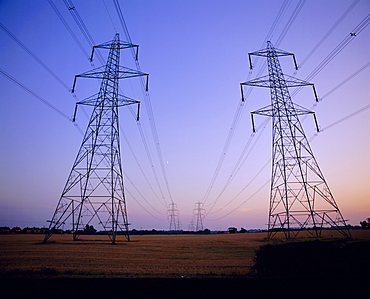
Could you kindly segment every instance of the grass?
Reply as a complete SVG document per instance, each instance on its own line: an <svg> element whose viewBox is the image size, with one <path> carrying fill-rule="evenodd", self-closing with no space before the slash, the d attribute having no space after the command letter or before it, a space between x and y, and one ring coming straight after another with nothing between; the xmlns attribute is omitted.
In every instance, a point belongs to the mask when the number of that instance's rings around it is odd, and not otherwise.
<svg viewBox="0 0 370 299"><path fill-rule="evenodd" d="M154 235L132 236L132 242L126 242L124 236L120 236L116 245L111 245L107 236L81 236L80 242L73 241L71 235L53 235L48 244L41 244L43 235L0 235L0 277L27 277L42 278L46 277L71 278L212 278L239 278L252 277L251 271L254 264L256 252L261 245L272 244L278 245L287 243L277 237L276 241L266 242L266 233L251 233L249 234L198 235ZM354 238L370 240L370 231L353 231ZM332 232L330 231L326 237L331 237Z"/></svg>

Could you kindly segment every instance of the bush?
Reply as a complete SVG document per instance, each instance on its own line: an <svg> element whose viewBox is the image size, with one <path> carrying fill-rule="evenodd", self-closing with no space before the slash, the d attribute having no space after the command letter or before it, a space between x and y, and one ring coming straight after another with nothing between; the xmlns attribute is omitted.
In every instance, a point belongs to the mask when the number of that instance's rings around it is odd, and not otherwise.
<svg viewBox="0 0 370 299"><path fill-rule="evenodd" d="M256 275L260 277L277 278L321 278L368 277L370 266L370 241L363 241L329 240L331 241L319 240L313 241L306 241L286 243L274 245L269 244L262 246L257 250L253 270Z"/></svg>

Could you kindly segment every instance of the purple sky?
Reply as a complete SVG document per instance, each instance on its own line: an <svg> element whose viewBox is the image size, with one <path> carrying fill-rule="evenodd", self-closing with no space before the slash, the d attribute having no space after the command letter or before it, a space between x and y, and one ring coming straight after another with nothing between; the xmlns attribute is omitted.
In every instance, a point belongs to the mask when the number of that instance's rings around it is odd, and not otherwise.
<svg viewBox="0 0 370 299"><path fill-rule="evenodd" d="M129 0L119 2L133 43L139 45L139 60L142 71L150 74L149 92L170 194L167 190L151 130L147 105L142 105L141 123L165 199L163 203L137 124L129 109L121 108L120 121L122 132L122 159L126 178L128 217L133 229L168 229L169 223L166 214L171 198L177 204L183 229L188 229L196 202L202 201L207 214L203 226L213 230L232 226L250 228L266 228L268 211L271 146L271 122L254 135L250 153L227 189L219 196L251 135L250 112L269 104L271 98L267 89L254 88L246 101L222 166L209 194L205 197L227 138L237 108L241 100L239 83L257 77L264 59L257 60L251 75L248 65L248 53L261 49L268 38L280 49L295 53L300 69L295 75L291 58L280 58L284 73L306 79L343 40L370 14L370 2L365 0L257 1L183 0ZM75 76L93 68L84 53L90 54L90 47L63 1L52 1L82 46L77 44L48 1L2 0L0 4L0 35L1 67L0 86L1 167L0 180L0 226L47 226L46 220L51 218L82 140L81 133L69 119L73 115L75 99L69 91ZM308 117L303 124L317 160L345 219L355 226L370 215L370 108L342 121L340 120L369 105L370 83L370 66L351 79L347 79L369 63L370 27L365 27L311 80L315 85L321 101L313 108L323 131L315 136L313 119ZM72 0L96 45L111 40L116 31L126 40L112 0L92 1ZM75 95L81 100L98 92L100 81L89 79L79 79ZM125 94L146 103L138 80L121 80L121 88ZM293 101L309 109L315 104L312 90L308 87L293 95ZM85 107L78 112L77 124L84 132L91 108ZM121 64L132 67L133 60L130 52L122 53ZM287 4L286 9L276 27L272 27L279 11ZM39 97L33 95L3 74L8 74ZM10 31L32 54L28 52L9 36ZM256 125L263 126L265 118L256 116ZM56 76L58 80L40 65L40 61ZM147 178L143 177L135 156ZM105 60L108 51L100 51ZM102 64L95 58L95 68ZM146 180L156 192L155 196ZM210 206L217 199L214 209Z"/></svg>

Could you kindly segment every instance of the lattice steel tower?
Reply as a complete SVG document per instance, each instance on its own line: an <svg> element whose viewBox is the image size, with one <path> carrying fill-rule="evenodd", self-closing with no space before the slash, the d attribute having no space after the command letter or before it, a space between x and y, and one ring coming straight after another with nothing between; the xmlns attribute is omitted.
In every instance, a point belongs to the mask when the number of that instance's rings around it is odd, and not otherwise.
<svg viewBox="0 0 370 299"><path fill-rule="evenodd" d="M169 207L167 211L168 216L170 220L170 225L169 230L172 231L178 231L180 230L179 211L176 204L172 202L172 203L169 204Z"/></svg>
<svg viewBox="0 0 370 299"><path fill-rule="evenodd" d="M195 223L195 230L196 232L204 230L203 229L203 219L205 215L205 209L201 207L203 207L203 203L199 202L198 202L195 204L196 208L192 211L194 211Z"/></svg>
<svg viewBox="0 0 370 299"><path fill-rule="evenodd" d="M351 237L345 221L337 205L314 156L299 119L299 115L311 114L315 117L314 113L292 102L288 87L297 87L309 85L313 86L315 96L317 100L314 84L283 74L278 57L283 56L292 56L297 70L294 54L274 48L271 42L267 42L267 48L249 54L250 67L252 70L251 55L266 57L267 61L269 74L241 84L243 101L243 85L269 88L271 96L271 105L262 108L251 113L253 129L254 130L253 114L272 117L272 144L273 148L272 161L272 170L268 230L268 237L272 238L278 231L282 230L288 240L295 238L301 230L306 229L313 237L320 237L324 228L334 228L346 237ZM318 130L316 118L314 119Z"/></svg>
<svg viewBox="0 0 370 299"><path fill-rule="evenodd" d="M118 108L125 105L138 104L139 102L120 94L118 90L118 79L147 76L147 74L119 65L120 55L120 49L136 49L137 54L138 45L120 41L118 32L112 41L98 45L93 47L91 58L92 59L95 48L110 49L106 65L75 76L72 92L74 92L77 77L102 79L100 89L98 93L76 104L93 106L93 110L80 148L49 226L49 233L45 234L44 243L48 240L54 232L65 224L71 224L74 240L76 240L85 226L97 222L108 235L114 245L118 231L123 231L129 241L128 225L121 158L121 153L119 135ZM74 119L77 109L76 105Z"/></svg>

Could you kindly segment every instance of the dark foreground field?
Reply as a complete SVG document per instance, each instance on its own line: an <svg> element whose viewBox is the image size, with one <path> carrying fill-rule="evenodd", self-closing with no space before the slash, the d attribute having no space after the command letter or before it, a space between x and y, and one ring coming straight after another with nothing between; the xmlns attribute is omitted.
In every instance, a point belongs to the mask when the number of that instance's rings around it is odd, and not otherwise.
<svg viewBox="0 0 370 299"><path fill-rule="evenodd" d="M370 281L370 275L360 276L353 275L358 267L358 263L363 260L367 263L369 259L362 259L361 256L369 256L370 230L356 230L352 232L356 244L368 244L364 246L352 246L348 253L355 257L356 264L346 264L341 275L329 271L325 277L325 270L334 266L341 272L340 264L346 258L341 255L341 260L337 260L339 249L350 243L335 240L338 235L331 231L326 231L322 240L318 242L320 249L316 250L311 240L302 238L296 242L287 242L278 238L269 242L265 240L266 233L227 234L213 235L157 235L131 236L131 242L127 242L124 237L120 236L116 245L111 245L107 236L92 235L84 236L78 241L73 241L71 235L53 235L47 244L42 244L43 235L0 235L0 281L8 283L25 279L31 288L43 289L52 286L54 297L64 293L66 285L62 288L58 281L76 279L83 285L95 286L103 280L114 289L124 293L136 294L149 292L149 289L142 288L141 282L145 281L150 284L152 290L158 289L161 294L158 298L174 298L179 296L171 296L173 288L184 294L190 292L195 284L187 285L196 278L197 284L204 292L209 288L215 290L224 287L223 291L244 289L244 294L251 294L247 286L260 287L259 294L271 289L271 285L278 285L277 293L280 287L294 288L296 279L316 281L304 294L308 294L324 280L339 278L341 287L347 286L352 279ZM318 258L312 258L307 264L307 255L316 251ZM322 250L326 250L324 261L320 261ZM294 256L294 262L289 264L289 259ZM119 288L117 289L116 279L119 279ZM368 264L361 264L363 270ZM296 248L288 245L295 243ZM259 259L255 260L256 251ZM316 260L318 264L311 267ZM330 245L322 246L323 242ZM296 253L302 250L302 255ZM302 256L302 261L296 258ZM319 293L315 293L319 299ZM15 292L20 290L15 288Z"/></svg>

